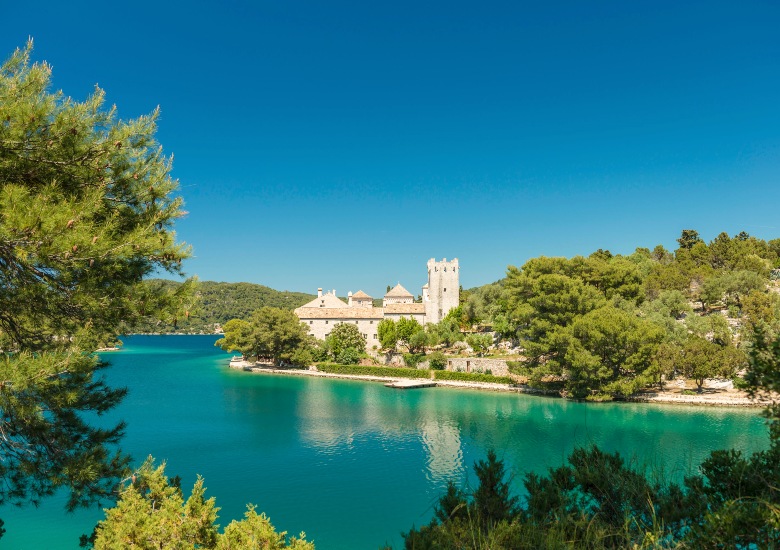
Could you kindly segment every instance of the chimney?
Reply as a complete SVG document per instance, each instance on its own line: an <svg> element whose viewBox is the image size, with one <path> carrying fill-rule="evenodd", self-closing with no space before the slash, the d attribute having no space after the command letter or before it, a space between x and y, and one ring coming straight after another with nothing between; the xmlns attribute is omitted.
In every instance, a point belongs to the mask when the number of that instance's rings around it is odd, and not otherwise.
<svg viewBox="0 0 780 550"><path fill-rule="evenodd" d="M353 306L352 292L350 290L348 293L348 306L351 307Z"/></svg>
<svg viewBox="0 0 780 550"><path fill-rule="evenodd" d="M319 288L317 289L318 293L318 298L321 298L322 296L322 288Z"/></svg>

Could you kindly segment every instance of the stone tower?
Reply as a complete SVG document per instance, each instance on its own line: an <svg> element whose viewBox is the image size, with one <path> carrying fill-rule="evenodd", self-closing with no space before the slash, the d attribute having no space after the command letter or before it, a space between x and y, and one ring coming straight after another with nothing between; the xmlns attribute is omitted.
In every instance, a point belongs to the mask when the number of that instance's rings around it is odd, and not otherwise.
<svg viewBox="0 0 780 550"><path fill-rule="evenodd" d="M425 323L437 323L443 319L449 311L459 306L459 267L457 258L448 262L445 257L439 262L432 258L427 262L428 272L428 282L423 288L423 300L425 307Z"/></svg>

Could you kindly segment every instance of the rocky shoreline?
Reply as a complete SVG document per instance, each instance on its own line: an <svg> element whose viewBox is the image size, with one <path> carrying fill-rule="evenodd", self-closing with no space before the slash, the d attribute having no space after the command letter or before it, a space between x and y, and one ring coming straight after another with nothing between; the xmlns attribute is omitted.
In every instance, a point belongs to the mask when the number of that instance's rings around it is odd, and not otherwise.
<svg viewBox="0 0 780 550"><path fill-rule="evenodd" d="M729 389L717 390L707 390L703 393L691 395L683 394L680 388L656 392L647 392L635 395L624 401L697 406L742 407L762 408L770 403L766 400L752 400L744 391ZM280 368L270 365L231 360L230 367L236 369L259 374L306 376L388 383L397 381L401 378L379 376L336 374L321 372L312 367L308 369L288 368ZM436 385L440 387L449 388L533 394L544 396L544 392L525 386L514 386L503 384L476 382L436 380Z"/></svg>

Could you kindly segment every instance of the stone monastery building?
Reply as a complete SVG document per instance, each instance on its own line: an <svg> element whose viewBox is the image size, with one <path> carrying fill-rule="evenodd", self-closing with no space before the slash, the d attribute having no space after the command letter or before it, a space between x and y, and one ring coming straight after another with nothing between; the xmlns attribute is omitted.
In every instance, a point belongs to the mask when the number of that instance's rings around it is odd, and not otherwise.
<svg viewBox="0 0 780 550"><path fill-rule="evenodd" d="M437 261L433 258L427 262L428 274L428 281L422 288L422 303L414 303L414 297L400 283L386 293L383 299L383 304L381 308L373 306L373 298L361 290L355 293L349 292L347 303L336 296L335 290L325 293L319 287L317 298L293 311L309 328L309 333L320 339L325 339L330 333L334 326L343 323L355 323L366 340L366 348L379 347L377 328L379 321L386 319L398 320L402 317L412 318L423 324L440 322L452 308L459 306L459 270L458 259Z"/></svg>

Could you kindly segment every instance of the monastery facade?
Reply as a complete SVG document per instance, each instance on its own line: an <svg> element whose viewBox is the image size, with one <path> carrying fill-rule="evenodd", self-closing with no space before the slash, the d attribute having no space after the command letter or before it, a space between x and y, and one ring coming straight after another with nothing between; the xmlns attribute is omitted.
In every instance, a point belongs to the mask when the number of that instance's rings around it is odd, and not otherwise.
<svg viewBox="0 0 780 550"><path fill-rule="evenodd" d="M383 299L382 307L373 307L373 298L361 290L354 293L350 291L346 303L336 296L335 290L325 293L319 287L317 298L293 311L308 326L310 334L319 339L325 339L336 325L343 323L354 323L366 340L366 348L380 347L376 325L383 319L391 319L395 321L403 317L415 319L422 325L439 322L453 309L459 305L459 270L458 259L437 261L433 258L427 262L428 274L428 281L422 288L422 303L414 303L414 297L400 283L386 293Z"/></svg>

